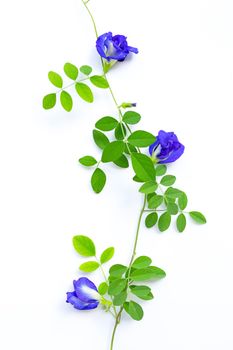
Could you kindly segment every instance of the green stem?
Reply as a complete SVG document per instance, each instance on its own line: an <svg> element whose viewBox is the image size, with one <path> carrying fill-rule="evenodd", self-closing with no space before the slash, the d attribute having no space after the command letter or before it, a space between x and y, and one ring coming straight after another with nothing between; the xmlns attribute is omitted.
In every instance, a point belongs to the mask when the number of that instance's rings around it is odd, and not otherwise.
<svg viewBox="0 0 233 350"><path fill-rule="evenodd" d="M123 307L121 307L121 308L117 315L115 323L112 334L111 341L110 350L113 350L114 343L116 331L119 324L120 324L120 320L123 309Z"/></svg>

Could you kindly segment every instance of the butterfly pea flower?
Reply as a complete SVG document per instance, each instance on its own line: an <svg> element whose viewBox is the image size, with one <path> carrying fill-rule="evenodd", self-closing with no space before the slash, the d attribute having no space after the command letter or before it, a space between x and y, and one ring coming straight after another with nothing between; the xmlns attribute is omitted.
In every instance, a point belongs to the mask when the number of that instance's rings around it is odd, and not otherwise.
<svg viewBox="0 0 233 350"><path fill-rule="evenodd" d="M117 61L121 62L125 60L125 59L129 54L131 52L136 54L138 53L138 49L134 47L129 46L127 40L127 38L123 35L117 35L113 36L111 31L98 37L97 41L96 42L96 47L99 54L102 58L106 60L105 65L105 72L107 72Z"/></svg>
<svg viewBox="0 0 233 350"><path fill-rule="evenodd" d="M157 137L156 136L156 140L149 148L149 152L152 158L152 159L155 163L164 164L173 162L180 158L181 156L184 152L185 147L179 141L175 133L173 132L166 132L162 130L160 130Z"/></svg>
<svg viewBox="0 0 233 350"><path fill-rule="evenodd" d="M94 283L87 278L83 277L77 280L73 281L74 288L74 292L68 292L67 294L67 298L66 302L69 303L79 310L89 310L97 308L100 302L101 298Z"/></svg>
<svg viewBox="0 0 233 350"><path fill-rule="evenodd" d="M123 109L135 107L137 106L137 103L123 102L119 107L123 108Z"/></svg>

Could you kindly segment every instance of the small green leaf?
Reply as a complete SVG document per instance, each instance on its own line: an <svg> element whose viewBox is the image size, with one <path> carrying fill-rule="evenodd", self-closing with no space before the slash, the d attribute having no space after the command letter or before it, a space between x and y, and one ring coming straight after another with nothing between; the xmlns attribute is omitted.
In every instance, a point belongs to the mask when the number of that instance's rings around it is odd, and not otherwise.
<svg viewBox="0 0 233 350"><path fill-rule="evenodd" d="M146 181L150 181L155 179L155 171L153 163L151 159L147 156L143 154L139 153L132 153L131 155L132 161L132 165L135 172L138 177L142 180L146 182Z"/></svg>
<svg viewBox="0 0 233 350"><path fill-rule="evenodd" d="M106 176L104 172L104 171L99 168L96 168L94 172L91 179L91 184L94 191L94 192L98 194L99 193L102 191L106 183Z"/></svg>
<svg viewBox="0 0 233 350"><path fill-rule="evenodd" d="M101 88L105 89L109 87L109 85L106 79L102 76L95 75L95 76L90 77L90 82L91 80L92 84L99 88Z"/></svg>
<svg viewBox="0 0 233 350"><path fill-rule="evenodd" d="M115 161L114 160L114 164L115 164L119 167L124 168L128 168L129 166L129 162L126 156L124 155L123 154L120 158Z"/></svg>
<svg viewBox="0 0 233 350"><path fill-rule="evenodd" d="M186 218L184 214L182 212L177 218L176 225L179 232L183 232L185 230L186 224Z"/></svg>
<svg viewBox="0 0 233 350"><path fill-rule="evenodd" d="M94 256L96 255L96 251L95 246L93 242L89 237L81 235L78 235L73 237L73 245L76 251L82 256L89 257Z"/></svg>
<svg viewBox="0 0 233 350"><path fill-rule="evenodd" d="M147 228L150 228L156 225L158 219L158 215L155 211L154 213L150 213L146 218L145 220L145 224Z"/></svg>
<svg viewBox="0 0 233 350"><path fill-rule="evenodd" d="M171 223L171 215L167 212L166 212L162 214L159 219L158 224L159 230L162 232L166 231L169 227Z"/></svg>
<svg viewBox="0 0 233 350"><path fill-rule="evenodd" d="M166 174L167 169L166 165L162 164L157 166L156 165L155 173L156 171L156 176L164 176L162 175Z"/></svg>
<svg viewBox="0 0 233 350"><path fill-rule="evenodd" d="M63 81L60 75L55 72L51 71L48 74L48 78L51 83L58 88L62 88L63 84Z"/></svg>
<svg viewBox="0 0 233 350"><path fill-rule="evenodd" d="M47 110L48 109L49 109L53 108L56 104L56 94L54 93L50 93L52 94L47 94L49 95L44 96L43 101L43 108Z"/></svg>
<svg viewBox="0 0 233 350"><path fill-rule="evenodd" d="M205 224L207 222L205 216L200 212L196 211L193 211L189 212L190 217L195 221L200 224Z"/></svg>
<svg viewBox="0 0 233 350"><path fill-rule="evenodd" d="M104 295L107 293L108 289L108 284L105 282L103 282L99 285L98 290L99 294L103 296Z"/></svg>
<svg viewBox="0 0 233 350"><path fill-rule="evenodd" d="M115 161L120 158L124 151L125 147L125 145L123 141L114 141L110 143L104 148L102 156L102 159L101 159L103 163L111 162Z"/></svg>
<svg viewBox="0 0 233 350"><path fill-rule="evenodd" d="M99 267L100 266L98 262L94 261L90 261L86 262L81 265L80 265L79 269L84 272L92 272L98 269Z"/></svg>
<svg viewBox="0 0 233 350"><path fill-rule="evenodd" d="M125 279L119 279L115 280L110 283L108 291L109 295L111 295L115 296L122 292L126 287L127 285L127 280Z"/></svg>
<svg viewBox="0 0 233 350"><path fill-rule="evenodd" d="M157 267L153 266L149 266L149 267L141 269L135 270L131 273L130 278L134 281L145 281L153 279L158 279L162 278L166 276L166 273L161 269Z"/></svg>
<svg viewBox="0 0 233 350"><path fill-rule="evenodd" d="M116 277L120 277L127 271L127 267L123 265L120 264L116 264L114 265L110 268L109 273L110 275Z"/></svg>
<svg viewBox="0 0 233 350"><path fill-rule="evenodd" d="M151 197L148 201L148 208L151 209L155 209L159 207L163 202L163 197L162 195L158 195L156 194L152 196Z"/></svg>
<svg viewBox="0 0 233 350"><path fill-rule="evenodd" d="M94 165L98 163L97 162L95 158L91 156L85 156L81 158L80 157L79 162L83 165L89 167Z"/></svg>
<svg viewBox="0 0 233 350"><path fill-rule="evenodd" d="M168 202L170 203L167 203L167 210L169 214L173 215L177 215L177 214L179 210L177 204L172 202Z"/></svg>
<svg viewBox="0 0 233 350"><path fill-rule="evenodd" d="M127 124L136 124L140 121L141 117L137 112L132 111L128 111L124 114L123 119L123 121Z"/></svg>
<svg viewBox="0 0 233 350"><path fill-rule="evenodd" d="M113 303L115 306L119 306L123 305L127 298L127 293L128 292L124 291L114 297Z"/></svg>
<svg viewBox="0 0 233 350"><path fill-rule="evenodd" d="M114 251L114 247L110 247L106 249L101 255L100 260L101 264L108 262L113 257L115 249Z"/></svg>
<svg viewBox="0 0 233 350"><path fill-rule="evenodd" d="M146 256L142 256L138 257L134 262L133 261L132 268L137 269L141 269L149 266L152 262L151 258L150 258Z"/></svg>
<svg viewBox="0 0 233 350"><path fill-rule="evenodd" d="M128 138L128 142L132 145L138 147L147 147L154 143L156 139L157 138L150 133L145 131L143 131L139 130L132 133Z"/></svg>
<svg viewBox="0 0 233 350"><path fill-rule="evenodd" d="M78 76L78 68L74 65L70 63L66 63L64 66L64 71L67 76L68 77L73 80L76 80Z"/></svg>
<svg viewBox="0 0 233 350"><path fill-rule="evenodd" d="M132 293L138 297L139 298L145 300L149 300L153 299L153 294L151 293L151 289L147 286L140 286L130 285L131 293Z"/></svg>
<svg viewBox="0 0 233 350"><path fill-rule="evenodd" d="M80 71L84 74L88 76L89 75L90 75L92 71L92 67L91 67L87 65L84 65L80 67Z"/></svg>
<svg viewBox="0 0 233 350"><path fill-rule="evenodd" d="M73 104L72 98L70 94L68 92L64 91L62 91L60 95L60 101L63 108L68 112L70 112L72 110Z"/></svg>
<svg viewBox="0 0 233 350"><path fill-rule="evenodd" d="M109 145L109 141L106 135L101 132L97 130L93 130L93 138L96 144L99 148L103 150L107 145L108 143Z"/></svg>
<svg viewBox="0 0 233 350"><path fill-rule="evenodd" d="M97 121L97 123L95 125L96 128L103 131L110 131L114 129L115 129L118 124L118 122L115 118L108 116L106 116Z"/></svg>
<svg viewBox="0 0 233 350"><path fill-rule="evenodd" d="M75 88L79 96L85 101L89 103L92 103L94 100L93 94L91 88L90 90L89 86L83 83L78 82L78 83L75 84Z"/></svg>
<svg viewBox="0 0 233 350"><path fill-rule="evenodd" d="M166 190L165 195L167 199L175 200L180 197L180 196L182 193L183 192L175 188L171 187L170 187Z"/></svg>
<svg viewBox="0 0 233 350"><path fill-rule="evenodd" d="M133 301L129 301L131 302L125 302L124 304L124 308L125 310L134 320L139 321L142 319L144 314L143 311L142 307L140 305Z"/></svg>
<svg viewBox="0 0 233 350"><path fill-rule="evenodd" d="M188 200L187 195L183 192L182 192L178 199L178 204L181 210L185 210L187 206L188 202Z"/></svg>
<svg viewBox="0 0 233 350"><path fill-rule="evenodd" d="M127 134L127 132L124 124L122 123L118 123L118 125L116 126L114 134L116 139L119 140L124 140Z"/></svg>
<svg viewBox="0 0 233 350"><path fill-rule="evenodd" d="M142 183L143 182L136 174L133 178L133 182L134 181L138 183Z"/></svg>
<svg viewBox="0 0 233 350"><path fill-rule="evenodd" d="M158 184L153 181L150 181L145 183L140 187L139 192L147 194L155 192L158 187Z"/></svg>
<svg viewBox="0 0 233 350"><path fill-rule="evenodd" d="M176 177L172 175L166 175L162 178L160 183L164 186L171 186L175 183L176 179Z"/></svg>

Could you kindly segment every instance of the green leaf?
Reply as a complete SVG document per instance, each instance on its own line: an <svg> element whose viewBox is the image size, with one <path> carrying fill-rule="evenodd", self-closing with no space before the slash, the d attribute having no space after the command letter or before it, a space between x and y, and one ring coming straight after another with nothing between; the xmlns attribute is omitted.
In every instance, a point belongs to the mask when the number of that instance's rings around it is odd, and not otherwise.
<svg viewBox="0 0 233 350"><path fill-rule="evenodd" d="M99 193L102 191L106 183L106 176L104 172L104 171L99 168L96 168L91 178L91 184L94 191L94 192L98 194Z"/></svg>
<svg viewBox="0 0 233 350"><path fill-rule="evenodd" d="M134 181L138 183L142 183L143 182L136 174L133 178L133 182Z"/></svg>
<svg viewBox="0 0 233 350"><path fill-rule="evenodd" d="M108 262L113 257L115 249L114 251L114 247L110 247L106 249L101 255L100 260L101 264Z"/></svg>
<svg viewBox="0 0 233 350"><path fill-rule="evenodd" d="M72 110L73 104L72 98L70 94L68 92L64 91L62 91L60 95L60 101L63 108L68 112L70 112Z"/></svg>
<svg viewBox="0 0 233 350"><path fill-rule="evenodd" d="M96 255L96 251L95 246L93 242L89 237L81 235L78 235L73 237L73 245L76 251L82 256L87 257L91 257Z"/></svg>
<svg viewBox="0 0 233 350"><path fill-rule="evenodd" d="M88 76L89 75L90 75L92 71L92 67L91 67L87 65L84 65L80 67L80 71L84 74Z"/></svg>
<svg viewBox="0 0 233 350"><path fill-rule="evenodd" d="M111 295L115 296L122 292L126 287L127 285L127 280L125 279L119 279L115 280L110 283L108 291L109 295Z"/></svg>
<svg viewBox="0 0 233 350"><path fill-rule="evenodd" d="M187 195L183 192L182 192L178 199L178 204L181 210L185 210L186 206L187 208L188 200Z"/></svg>
<svg viewBox="0 0 233 350"><path fill-rule="evenodd" d="M165 195L167 199L172 199L177 200L175 199L179 198L182 193L183 192L175 188L171 187L170 187L166 190Z"/></svg>
<svg viewBox="0 0 233 350"><path fill-rule="evenodd" d="M123 168L127 168L129 167L129 163L127 157L124 155L123 154L120 158L115 161L114 160L114 164L115 164L119 167Z"/></svg>
<svg viewBox="0 0 233 350"><path fill-rule="evenodd" d="M99 264L98 262L94 261L89 261L87 262L86 262L80 265L79 269L84 272L92 272L98 269L100 265Z"/></svg>
<svg viewBox="0 0 233 350"><path fill-rule="evenodd" d="M106 135L101 132L97 130L93 130L93 138L96 144L99 148L103 150L107 145L108 143L109 145L109 141Z"/></svg>
<svg viewBox="0 0 233 350"><path fill-rule="evenodd" d="M114 265L110 268L109 273L110 275L116 277L120 277L127 271L127 267L123 265L120 264L116 264Z"/></svg>
<svg viewBox="0 0 233 350"><path fill-rule="evenodd" d="M177 204L172 202L168 202L170 203L167 203L167 210L169 214L173 215L177 215L177 214L179 210Z"/></svg>
<svg viewBox="0 0 233 350"><path fill-rule="evenodd" d="M89 103L92 103L94 100L93 94L91 88L90 90L89 86L83 83L78 82L78 83L75 84L75 88L79 96L85 101Z"/></svg>
<svg viewBox="0 0 233 350"><path fill-rule="evenodd" d="M143 311L142 307L140 305L133 301L129 301L131 302L125 302L124 304L124 308L125 310L134 320L139 321L142 319L144 314Z"/></svg>
<svg viewBox="0 0 233 350"><path fill-rule="evenodd" d="M51 71L48 74L48 78L51 83L58 88L62 88L63 84L63 81L60 75L55 72Z"/></svg>
<svg viewBox="0 0 233 350"><path fill-rule="evenodd" d="M98 290L99 294L103 296L104 295L107 293L108 289L108 284L105 282L103 282L99 285Z"/></svg>
<svg viewBox="0 0 233 350"><path fill-rule="evenodd" d="M146 256L142 256L138 257L134 262L133 261L132 268L137 269L141 269L149 266L152 262L151 258L150 258Z"/></svg>
<svg viewBox="0 0 233 350"><path fill-rule="evenodd" d="M196 211L193 211L189 212L190 217L196 222L200 224L205 224L207 222L205 216L200 212Z"/></svg>
<svg viewBox="0 0 233 350"><path fill-rule="evenodd" d="M132 145L138 147L147 147L154 143L156 138L155 136L148 132L139 130L132 133L128 138L128 142Z"/></svg>
<svg viewBox="0 0 233 350"><path fill-rule="evenodd" d="M43 101L43 108L47 110L48 109L49 109L53 108L56 104L56 94L54 93L50 93L52 94L47 94L49 95L44 96Z"/></svg>
<svg viewBox="0 0 233 350"><path fill-rule="evenodd" d="M143 154L139 153L133 153L131 154L132 164L133 168L137 176L142 180L146 182L147 181L154 180L155 178L155 171L153 163L151 159L147 156Z"/></svg>
<svg viewBox="0 0 233 350"><path fill-rule="evenodd" d="M127 133L126 129L123 123L118 123L117 128L116 126L114 134L116 139L118 140L122 140L126 137Z"/></svg>
<svg viewBox="0 0 233 350"><path fill-rule="evenodd" d="M97 121L97 123L95 125L96 128L101 130L104 131L110 131L114 129L115 129L118 124L118 122L115 118L108 116L106 116Z"/></svg>
<svg viewBox="0 0 233 350"><path fill-rule="evenodd" d="M151 289L147 286L140 286L130 285L131 293L132 293L138 297L139 298L145 300L149 300L153 299L153 294L151 293Z"/></svg>
<svg viewBox="0 0 233 350"><path fill-rule="evenodd" d="M166 276L166 273L161 269L157 267L153 266L149 266L149 267L141 269L135 270L131 273L130 278L134 281L145 281L153 279L158 279L162 278Z"/></svg>
<svg viewBox="0 0 233 350"><path fill-rule="evenodd" d="M101 159L103 163L111 162L115 161L120 158L124 151L125 147L125 145L123 141L114 141L110 143L104 148L102 156L102 159Z"/></svg>
<svg viewBox="0 0 233 350"><path fill-rule="evenodd" d="M92 84L99 88L101 88L105 89L109 87L109 85L106 79L102 76L95 75L95 76L90 77L90 82L91 80Z"/></svg>
<svg viewBox="0 0 233 350"><path fill-rule="evenodd" d="M127 293L128 292L124 291L114 297L113 303L115 306L119 306L123 305L127 298Z"/></svg>
<svg viewBox="0 0 233 350"><path fill-rule="evenodd" d="M158 187L158 184L153 181L149 181L145 183L140 187L139 192L147 194L155 192Z"/></svg>
<svg viewBox="0 0 233 350"><path fill-rule="evenodd" d="M67 76L68 77L73 80L76 80L78 76L78 68L74 65L70 63L66 63L64 66L64 71Z"/></svg>
<svg viewBox="0 0 233 350"><path fill-rule="evenodd" d="M127 146L125 148L125 153L129 155L132 153L137 153L137 149L133 146L129 144L127 144Z"/></svg>
<svg viewBox="0 0 233 350"><path fill-rule="evenodd" d="M162 214L159 219L158 224L159 230L162 232L166 231L169 227L171 223L171 215L167 212L166 212Z"/></svg>
<svg viewBox="0 0 233 350"><path fill-rule="evenodd" d="M136 124L140 121L141 117L137 112L132 111L128 111L124 114L123 119L123 121L127 124Z"/></svg>
<svg viewBox="0 0 233 350"><path fill-rule="evenodd" d="M155 211L154 213L150 213L146 218L145 220L145 224L147 228L150 228L156 225L158 219L158 215Z"/></svg>
<svg viewBox="0 0 233 350"><path fill-rule="evenodd" d="M148 208L151 209L155 209L159 207L163 202L163 197L162 195L158 195L156 194L152 196L151 197L148 201Z"/></svg>
<svg viewBox="0 0 233 350"><path fill-rule="evenodd" d="M185 230L186 224L186 218L184 214L182 212L177 218L176 225L179 232L183 232Z"/></svg>
<svg viewBox="0 0 233 350"><path fill-rule="evenodd" d="M163 164L156 166L155 173L156 171L156 176L162 176L166 173L167 169L167 166Z"/></svg>
<svg viewBox="0 0 233 350"><path fill-rule="evenodd" d="M85 156L81 158L80 157L79 162L83 165L89 167L94 165L98 163L97 162L95 158L91 156Z"/></svg>
<svg viewBox="0 0 233 350"><path fill-rule="evenodd" d="M161 180L160 184L162 184L164 186L170 186L174 184L176 180L176 177L172 175L168 175L164 176Z"/></svg>

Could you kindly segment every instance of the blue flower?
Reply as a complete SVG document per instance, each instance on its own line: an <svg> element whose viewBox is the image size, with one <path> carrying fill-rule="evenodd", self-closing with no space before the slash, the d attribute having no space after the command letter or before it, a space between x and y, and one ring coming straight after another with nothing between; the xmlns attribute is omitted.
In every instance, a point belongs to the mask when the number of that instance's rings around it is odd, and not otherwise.
<svg viewBox="0 0 233 350"><path fill-rule="evenodd" d="M76 309L81 310L86 310L95 309L99 305L100 299L101 298L94 283L89 280L88 278L83 277L78 280L73 282L74 287L74 291L72 292L68 292L67 294L67 298L66 302L72 304Z"/></svg>
<svg viewBox="0 0 233 350"><path fill-rule="evenodd" d="M97 39L96 43L96 47L98 52L101 57L105 59L109 62L113 60L116 61L124 61L130 52L137 54L139 49L129 46L127 42L127 38L123 35L117 35L113 36L111 32L109 32L102 35Z"/></svg>
<svg viewBox="0 0 233 350"><path fill-rule="evenodd" d="M169 163L176 161L184 152L185 147L180 143L177 137L174 133L175 132L166 132L162 130L160 130L157 137L156 136L156 140L149 148L149 152L155 162L162 164Z"/></svg>

